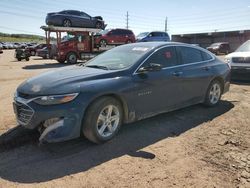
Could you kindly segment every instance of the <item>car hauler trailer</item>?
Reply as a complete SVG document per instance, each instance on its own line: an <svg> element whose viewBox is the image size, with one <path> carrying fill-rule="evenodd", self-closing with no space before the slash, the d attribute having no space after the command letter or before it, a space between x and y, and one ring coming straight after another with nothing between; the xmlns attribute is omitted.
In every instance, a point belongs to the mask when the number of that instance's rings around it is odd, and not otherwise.
<svg viewBox="0 0 250 188"><path fill-rule="evenodd" d="M53 49L50 48L51 37L51 33L55 33L56 35L57 49L57 53L56 58L58 62L63 63L65 62L70 63L76 63L78 59L84 60L88 60L103 52L107 50L107 48L101 48L95 47L94 40L94 34L95 34L101 31L101 29L87 28L79 28L67 27L45 26L40 27L45 31L46 41L48 48L49 57ZM62 33L66 33L72 37L65 40L62 39Z"/></svg>

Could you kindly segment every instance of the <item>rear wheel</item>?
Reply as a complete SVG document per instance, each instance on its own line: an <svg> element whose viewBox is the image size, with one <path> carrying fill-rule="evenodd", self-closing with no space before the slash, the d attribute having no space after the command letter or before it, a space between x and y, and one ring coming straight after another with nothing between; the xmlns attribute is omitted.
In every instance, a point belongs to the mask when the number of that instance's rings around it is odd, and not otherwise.
<svg viewBox="0 0 250 188"><path fill-rule="evenodd" d="M70 52L67 56L67 63L74 64L77 62L77 56L74 52Z"/></svg>
<svg viewBox="0 0 250 188"><path fill-rule="evenodd" d="M62 25L65 27L71 27L71 25L72 25L70 20L66 19L64 20Z"/></svg>
<svg viewBox="0 0 250 188"><path fill-rule="evenodd" d="M98 29L101 29L102 28L102 24L99 22L97 22L95 27Z"/></svg>
<svg viewBox="0 0 250 188"><path fill-rule="evenodd" d="M24 58L27 60L25 61L29 61L29 57Z"/></svg>
<svg viewBox="0 0 250 188"><path fill-rule="evenodd" d="M215 80L211 82L207 91L205 100L204 104L208 106L214 106L218 104L220 100L222 93L222 87L221 83L217 80Z"/></svg>
<svg viewBox="0 0 250 188"><path fill-rule="evenodd" d="M115 99L111 97L104 97L91 104L91 105L87 111L86 115L84 118L82 132L86 138L95 143L102 143L107 141L113 138L117 133L118 132L122 122L123 114L122 108L120 102Z"/></svg>

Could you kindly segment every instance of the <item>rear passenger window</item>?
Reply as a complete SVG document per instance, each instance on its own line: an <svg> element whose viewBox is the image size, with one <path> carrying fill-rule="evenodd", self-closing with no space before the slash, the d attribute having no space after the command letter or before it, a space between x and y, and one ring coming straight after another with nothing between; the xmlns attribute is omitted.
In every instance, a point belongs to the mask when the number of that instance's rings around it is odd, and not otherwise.
<svg viewBox="0 0 250 188"><path fill-rule="evenodd" d="M120 35L120 31L118 30L113 30L109 33L111 33L111 35Z"/></svg>
<svg viewBox="0 0 250 188"><path fill-rule="evenodd" d="M209 54L205 52L201 51L203 58L204 61L207 61L212 59L212 56Z"/></svg>
<svg viewBox="0 0 250 188"><path fill-rule="evenodd" d="M175 47L164 47L166 48L161 49L156 52L147 60L143 66L146 66L150 64L150 63L161 64L163 68L165 67L169 67L177 65L177 59Z"/></svg>
<svg viewBox="0 0 250 188"><path fill-rule="evenodd" d="M203 61L203 57L201 51L197 49L188 47L177 47L179 52L181 55L182 64L186 64L199 62Z"/></svg>

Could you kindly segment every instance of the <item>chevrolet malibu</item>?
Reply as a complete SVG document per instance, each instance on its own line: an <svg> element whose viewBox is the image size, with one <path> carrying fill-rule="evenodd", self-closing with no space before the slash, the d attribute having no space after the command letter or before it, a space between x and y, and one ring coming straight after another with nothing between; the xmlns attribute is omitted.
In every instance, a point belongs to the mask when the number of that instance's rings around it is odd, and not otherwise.
<svg viewBox="0 0 250 188"><path fill-rule="evenodd" d="M14 102L13 104L18 123L29 129L37 129L41 132L40 142L57 142L76 138L82 135L91 141L97 143L102 143L111 139L116 135L122 124L132 122L166 112L189 106L194 104L203 103L208 106L214 106L219 103L222 94L229 90L230 66L217 58L213 54L202 48L191 45L179 43L157 42L151 42L147 43L137 43L120 46L112 49L100 55L86 63L59 69L45 73L27 80L20 85L15 93Z"/></svg>

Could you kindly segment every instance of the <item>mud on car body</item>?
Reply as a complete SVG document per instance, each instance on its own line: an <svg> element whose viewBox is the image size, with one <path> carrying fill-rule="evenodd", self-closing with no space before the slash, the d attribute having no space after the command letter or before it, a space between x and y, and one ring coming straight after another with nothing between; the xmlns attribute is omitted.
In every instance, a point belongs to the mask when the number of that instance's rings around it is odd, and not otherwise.
<svg viewBox="0 0 250 188"><path fill-rule="evenodd" d="M211 53L204 49L190 45L180 43L156 42L150 42L148 43L137 43L120 46L112 49L98 56L87 63L54 70L29 79L21 84L17 89L14 100L14 108L18 122L23 126L30 129L39 129L41 133L40 141L55 142L72 139L83 135L95 143L101 143L109 140L113 138L119 130L122 124L142 119L161 113L170 111L198 103L204 103L209 106L214 106L219 102L221 95L229 89L230 68L227 63L221 61Z"/></svg>

